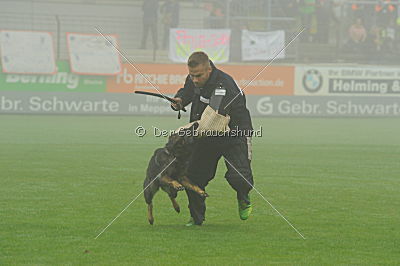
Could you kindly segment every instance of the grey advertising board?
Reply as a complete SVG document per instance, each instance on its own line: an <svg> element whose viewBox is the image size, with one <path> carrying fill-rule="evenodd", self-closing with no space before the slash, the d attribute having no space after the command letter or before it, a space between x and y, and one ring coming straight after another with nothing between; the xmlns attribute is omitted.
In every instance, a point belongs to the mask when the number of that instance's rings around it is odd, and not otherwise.
<svg viewBox="0 0 400 266"><path fill-rule="evenodd" d="M400 99L397 97L368 97L356 96L352 97L340 96L262 96L258 97L249 97L248 106L253 116L290 116L313 117L373 117L400 116Z"/></svg>
<svg viewBox="0 0 400 266"><path fill-rule="evenodd" d="M0 96L0 113L43 114L71 114L124 115L152 115L161 116L168 115L172 116L177 114L170 107L166 100L149 96L120 93L111 93L59 92L55 93L47 92L27 92L1 91ZM252 116L260 116L317 117L387 117L400 116L400 97L387 97L355 96L351 97L341 96L281 96L247 95L247 104Z"/></svg>
<svg viewBox="0 0 400 266"><path fill-rule="evenodd" d="M169 103L165 100L149 96L121 93L111 93L59 92L55 93L47 92L26 92L2 91L0 94L0 113L18 113L41 114L78 114L127 115L131 114L152 115L174 115L174 111L170 107Z"/></svg>

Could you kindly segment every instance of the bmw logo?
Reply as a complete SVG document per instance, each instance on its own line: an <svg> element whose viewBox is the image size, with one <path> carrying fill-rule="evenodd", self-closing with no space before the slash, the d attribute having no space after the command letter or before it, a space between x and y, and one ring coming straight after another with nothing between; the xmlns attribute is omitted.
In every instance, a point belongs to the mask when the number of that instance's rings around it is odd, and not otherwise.
<svg viewBox="0 0 400 266"><path fill-rule="evenodd" d="M304 88L307 92L314 93L318 91L319 91L322 86L323 80L321 73L317 70L313 69L310 69L304 74L302 82Z"/></svg>

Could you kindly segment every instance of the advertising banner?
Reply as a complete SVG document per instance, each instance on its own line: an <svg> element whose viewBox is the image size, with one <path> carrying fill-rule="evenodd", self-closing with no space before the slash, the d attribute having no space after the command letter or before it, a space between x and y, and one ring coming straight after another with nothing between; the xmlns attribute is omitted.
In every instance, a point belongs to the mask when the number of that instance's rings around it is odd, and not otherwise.
<svg viewBox="0 0 400 266"><path fill-rule="evenodd" d="M374 66L367 67L363 66L352 67L346 66L342 67L336 66L296 66L295 79L296 88L295 95L318 95L341 96L400 96L400 68L396 67Z"/></svg>
<svg viewBox="0 0 400 266"><path fill-rule="evenodd" d="M67 41L72 72L83 75L115 75L121 72L121 60L117 50L118 46L117 37L114 35L107 35L103 36L99 34L89 34L67 33Z"/></svg>
<svg viewBox="0 0 400 266"><path fill-rule="evenodd" d="M87 114L110 115L139 115L172 116L178 115L170 107L170 103L163 99L143 95L111 93L63 92L54 93L46 92L28 92L0 91L0 114L11 113L50 114ZM247 105L252 117L400 117L400 97L381 97L378 103L374 97L343 97L321 96L272 96L246 95ZM183 113L184 119L188 119L188 113Z"/></svg>
<svg viewBox="0 0 400 266"><path fill-rule="evenodd" d="M192 52L199 50L205 51L213 62L218 63L223 63L229 61L230 43L230 37L231 31L228 29L189 29L176 28L170 29L169 48L169 58L174 62L181 62L179 63L187 62L187 59Z"/></svg>
<svg viewBox="0 0 400 266"><path fill-rule="evenodd" d="M28 92L0 91L0 114L9 113L49 114L72 114L123 115L155 115L159 116L172 115L177 115L170 107L170 103L163 99L150 96L146 96L134 94L101 93L87 92L60 92L56 93L44 92Z"/></svg>
<svg viewBox="0 0 400 266"><path fill-rule="evenodd" d="M0 95L2 91L41 91L56 92L65 91L72 92L76 91L83 92L106 92L106 78L101 76L81 76L70 72L69 62L59 61L57 64L57 73L52 75L39 75L17 74L12 74L0 73Z"/></svg>
<svg viewBox="0 0 400 266"><path fill-rule="evenodd" d="M179 88L183 87L183 85L187 76L187 68L185 64L135 64L135 66L141 73L137 72L135 68L126 63L122 67L122 72L115 77L111 77L107 79L107 92L132 93L136 90L142 90L154 92L157 92L148 81L150 81L160 92L168 94L174 94Z"/></svg>
<svg viewBox="0 0 400 266"><path fill-rule="evenodd" d="M260 66L248 65L244 66L232 65L221 65L220 68L234 77L236 83L245 91L248 107L252 116L295 117L400 117L400 97L392 97L397 94L396 83L399 73L396 68L372 68L362 67L358 69L347 67L340 68L328 67L311 68L301 72L292 66L271 66L260 74L251 84L246 86L260 70ZM154 97L134 94L134 90L156 91L147 81L151 81L162 93L172 97L180 87L182 87L187 76L186 64L137 64L136 66L144 75L139 73L128 64L124 64L121 73L114 77L82 76L71 73L67 62L58 62L58 72L54 75L29 75L0 73L0 113L58 114L147 115L176 115L166 100ZM329 84L344 83L346 79L351 79L349 87L343 87L339 94L339 85L330 88ZM295 86L295 70L297 83L299 83L299 73L303 73L302 83L306 87ZM364 89L375 87L378 81L382 89L378 92ZM326 69L325 76L313 72L317 70L321 73ZM364 85L359 85L364 80ZM293 95L295 91L299 95Z"/></svg>
<svg viewBox="0 0 400 266"><path fill-rule="evenodd" d="M249 96L248 106L253 116L263 116L318 117L388 117L393 116L400 117L400 98L396 97L381 97L378 101L376 97L367 97L357 96L353 97L329 96L272 96L254 97Z"/></svg>
<svg viewBox="0 0 400 266"><path fill-rule="evenodd" d="M115 77L110 77L107 81L107 91L112 92L131 93L135 90L146 90L156 92L156 90L149 84L148 80L152 82L162 93L175 94L179 88L183 86L188 72L186 64L140 64L134 65L140 70L142 74L138 73L130 64L123 64L123 68L121 73ZM244 90L245 94L272 95L293 95L294 87L294 67L290 66L270 66L249 84L249 83L260 70L260 66L250 65L241 66L237 65L217 65L217 67L231 75L235 80L238 86Z"/></svg>
<svg viewBox="0 0 400 266"><path fill-rule="evenodd" d="M294 66L270 66L262 71L261 74L260 72L263 68L263 66L249 65L224 65L219 68L226 72L234 78L238 86L243 90L246 95L294 95ZM254 77L259 73L260 73L257 77Z"/></svg>
<svg viewBox="0 0 400 266"><path fill-rule="evenodd" d="M257 32L245 30L242 30L242 61L260 61L271 60L276 56L277 59L285 58L285 51L280 52L285 46L285 32L283 31L261 32Z"/></svg>
<svg viewBox="0 0 400 266"><path fill-rule="evenodd" d="M123 93L131 93L137 90L141 90L157 92L148 81L157 87L162 93L169 94L175 94L178 89L182 87L186 79L188 73L186 64L137 64L134 66L142 72L138 72L129 64L123 64L121 73L116 76L96 76L78 75L70 72L69 62L59 61L57 65L58 72L53 75L33 75L11 74L0 73L0 91L4 90L27 91L43 91L56 92L60 91L77 92L100 92ZM290 66L271 66L257 77L253 80L255 74L260 70L260 66L250 65L243 66L233 65L216 65L222 70L227 72L232 76L239 87L243 89L246 95L293 95L294 91L294 67Z"/></svg>
<svg viewBox="0 0 400 266"><path fill-rule="evenodd" d="M1 61L3 72L10 73L35 74L52 74L56 72L55 57L52 34L48 32L24 31L9 31L4 30L0 32Z"/></svg>

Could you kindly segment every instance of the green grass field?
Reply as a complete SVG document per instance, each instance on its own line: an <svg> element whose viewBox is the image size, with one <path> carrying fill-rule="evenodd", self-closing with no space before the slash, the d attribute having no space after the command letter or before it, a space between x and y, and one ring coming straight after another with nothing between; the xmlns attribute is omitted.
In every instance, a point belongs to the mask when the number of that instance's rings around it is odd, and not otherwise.
<svg viewBox="0 0 400 266"><path fill-rule="evenodd" d="M147 164L155 148L163 146L167 139L153 137L151 132L141 139L134 134L135 127L142 125L152 132L152 126L165 129L173 129L185 122L174 118L90 116L37 116L1 115L0 123L0 264L44 264L48 265L71 264L130 265L134 264L185 265L255 265L276 264L291 265L356 264L400 264L400 177L400 123L399 119L330 119L276 118L254 119L255 127L263 126L263 137L253 139L253 169L256 187L307 239L302 239L254 190L251 194L254 211L249 220L244 222L238 218L235 194L223 177L225 167L222 160L216 177L207 188L210 197L207 201L207 220L203 227L189 228L184 226L189 217L186 195L182 192L177 196L182 210L179 215L173 210L166 194L160 191L155 198L155 225L149 226L146 216L146 206L142 195L95 241L96 235L141 192Z"/></svg>

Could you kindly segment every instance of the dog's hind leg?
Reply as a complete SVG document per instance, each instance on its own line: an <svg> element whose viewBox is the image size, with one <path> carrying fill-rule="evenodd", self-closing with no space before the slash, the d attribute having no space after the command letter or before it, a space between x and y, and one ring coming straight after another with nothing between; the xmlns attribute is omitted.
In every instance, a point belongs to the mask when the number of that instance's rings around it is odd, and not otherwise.
<svg viewBox="0 0 400 266"><path fill-rule="evenodd" d="M151 203L149 204L148 205L148 210L147 214L149 223L150 223L152 226L154 222L153 211L153 204Z"/></svg>
<svg viewBox="0 0 400 266"><path fill-rule="evenodd" d="M178 191L174 189L167 185L168 186L162 186L162 189L167 193L176 212L180 213L180 207L178 203L176 201L177 193Z"/></svg>
<svg viewBox="0 0 400 266"><path fill-rule="evenodd" d="M175 198L171 197L170 198L170 199L174 208L177 213L180 213L180 207L178 203L177 203Z"/></svg>
<svg viewBox="0 0 400 266"><path fill-rule="evenodd" d="M153 210L153 205L152 200L154 195L150 189L145 189L144 193L145 199L146 202L148 207L147 210L147 217L150 224L153 225L154 221Z"/></svg>
<svg viewBox="0 0 400 266"><path fill-rule="evenodd" d="M153 225L154 221L153 210L153 205L152 200L159 188L159 186L158 182L149 183L150 178L146 178L144 184L144 197L148 207L147 214L148 220L151 225Z"/></svg>

